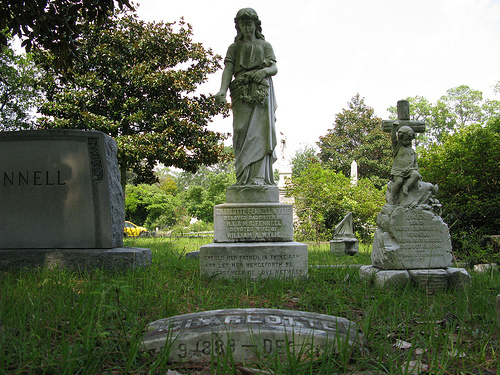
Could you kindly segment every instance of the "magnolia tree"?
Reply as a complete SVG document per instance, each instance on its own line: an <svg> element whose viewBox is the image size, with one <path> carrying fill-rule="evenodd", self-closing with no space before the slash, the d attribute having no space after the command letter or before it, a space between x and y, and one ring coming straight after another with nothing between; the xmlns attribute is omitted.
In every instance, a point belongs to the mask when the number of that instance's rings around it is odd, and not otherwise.
<svg viewBox="0 0 500 375"><path fill-rule="evenodd" d="M72 128L102 131L115 139L118 145L118 154L122 177L122 185L125 186L127 170L132 169L137 183L156 181L152 170L157 163L195 172L199 165L216 163L221 159L224 135L207 129L207 125L216 114L227 113L227 108L214 102L213 98L196 92L199 85L207 80L208 75L220 68L220 57L191 40L191 26L181 21L177 23L152 23L140 21L135 14L129 12L107 20L101 25L90 24L83 28L79 51L80 57L64 75L59 75L52 63L55 55L47 52L38 54L39 62L44 61L48 72L43 85L47 93L46 100L40 108L42 115L41 126L47 128Z"/></svg>

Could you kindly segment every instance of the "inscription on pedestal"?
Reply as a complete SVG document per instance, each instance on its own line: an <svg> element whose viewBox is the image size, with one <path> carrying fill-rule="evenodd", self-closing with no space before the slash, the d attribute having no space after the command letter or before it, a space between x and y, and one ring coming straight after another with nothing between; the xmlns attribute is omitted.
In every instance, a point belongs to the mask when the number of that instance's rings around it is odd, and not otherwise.
<svg viewBox="0 0 500 375"><path fill-rule="evenodd" d="M307 275L307 245L295 242L289 242L287 243L225 244L218 244L214 243L202 246L200 249L200 264L201 274L207 276L215 276L229 278L255 278L298 277L303 277Z"/></svg>
<svg viewBox="0 0 500 375"><path fill-rule="evenodd" d="M214 242L285 242L293 240L293 209L291 205L275 203L245 204L223 204L215 206L214 211L214 222L215 230Z"/></svg>

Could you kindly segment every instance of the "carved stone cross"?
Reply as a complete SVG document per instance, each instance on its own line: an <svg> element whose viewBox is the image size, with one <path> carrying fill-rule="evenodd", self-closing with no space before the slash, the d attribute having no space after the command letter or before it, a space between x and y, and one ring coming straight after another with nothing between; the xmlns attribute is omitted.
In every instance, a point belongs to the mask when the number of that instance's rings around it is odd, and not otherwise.
<svg viewBox="0 0 500 375"><path fill-rule="evenodd" d="M409 102L406 100L401 100L397 102L397 108L398 120L382 120L382 129L384 132L391 133L394 127L393 125L396 123L398 128L402 126L408 126L412 128L415 133L421 133L425 132L425 121L414 121L410 120Z"/></svg>

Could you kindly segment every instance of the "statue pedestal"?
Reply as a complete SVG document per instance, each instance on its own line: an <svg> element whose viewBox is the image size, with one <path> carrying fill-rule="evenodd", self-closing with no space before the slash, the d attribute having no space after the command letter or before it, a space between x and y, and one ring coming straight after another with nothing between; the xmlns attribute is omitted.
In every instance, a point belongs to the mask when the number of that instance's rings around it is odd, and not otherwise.
<svg viewBox="0 0 500 375"><path fill-rule="evenodd" d="M200 247L200 269L202 275L219 277L236 278L305 277L307 273L308 262L307 245L299 243L293 241L293 205L278 203L279 195L277 186L237 187L229 187L227 200L232 202L214 206L214 242ZM246 197L258 202L246 203L241 203Z"/></svg>

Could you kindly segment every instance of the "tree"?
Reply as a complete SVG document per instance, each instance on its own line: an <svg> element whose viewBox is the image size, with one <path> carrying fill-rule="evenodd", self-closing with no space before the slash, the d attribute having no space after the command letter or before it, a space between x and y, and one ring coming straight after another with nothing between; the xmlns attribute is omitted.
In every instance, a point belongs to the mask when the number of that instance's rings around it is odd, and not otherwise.
<svg viewBox="0 0 500 375"><path fill-rule="evenodd" d="M194 172L200 164L213 164L219 161L223 147L221 142L226 136L206 129L212 117L224 111L224 107L215 103L213 97L195 94L198 85L206 81L208 75L219 68L220 57L191 40L191 27L181 20L179 24L149 23L138 20L136 14L125 14L107 20L100 26L90 24L83 28L80 49L81 57L65 76L58 74L55 67L50 65L55 56L49 53L39 54L39 58L45 58L49 60L49 74L44 82L48 97L40 109L44 117L40 124L47 128L71 128L99 130L113 137L117 143L122 182L125 186L127 169L132 169L137 176L136 183L157 181L152 171L157 162Z"/></svg>
<svg viewBox="0 0 500 375"><path fill-rule="evenodd" d="M325 136L321 136L318 145L320 149L319 158L324 165L338 172L342 172L345 176L349 176L352 161L356 161L358 165L358 176L372 179L378 188L384 186L390 175L390 170L392 163L391 146L389 136L382 131L380 118L374 116L374 110L366 105L358 93L348 104L348 108L336 115L334 126Z"/></svg>
<svg viewBox="0 0 500 375"><path fill-rule="evenodd" d="M462 85L448 90L447 91L446 95L442 96L440 100L446 104L457 117L457 125L462 126L481 122L484 118L484 114L482 110L482 92L477 90L472 90L468 85Z"/></svg>
<svg viewBox="0 0 500 375"><path fill-rule="evenodd" d="M233 162L221 162L211 167L202 166L196 173L183 172L179 173L176 180L179 188L184 192L180 193L185 203L185 206L190 215L207 223L213 223L213 210L215 205L225 203L226 199L226 190L228 186L236 182L235 170ZM234 155L232 147L227 147L224 152L230 157Z"/></svg>
<svg viewBox="0 0 500 375"><path fill-rule="evenodd" d="M376 216L385 202L383 191L378 190L370 180L366 178L359 179L357 185L352 185L349 177L324 167L319 163L313 162L303 171L300 177L292 179L292 183L288 185L288 194L294 195L296 212L299 218L297 230L298 234L303 236L305 240L325 241L330 239L336 226L349 212L353 212L354 224L354 229L358 237L364 240L371 239L372 230L376 224Z"/></svg>
<svg viewBox="0 0 500 375"><path fill-rule="evenodd" d="M485 126L473 125L466 127L447 137L443 145L435 145L427 150L422 150L419 159L420 172L425 180L439 185L439 198L444 208L443 216L445 220L455 232L462 229L475 228L483 234L496 234L500 232L500 172L500 118L492 118Z"/></svg>
<svg viewBox="0 0 500 375"><path fill-rule="evenodd" d="M35 83L38 76L38 71L33 62L30 55L17 55L10 46L1 47L0 60L0 130L14 130L31 128L34 124L34 122L31 112L36 106L35 101L40 95Z"/></svg>
<svg viewBox="0 0 500 375"><path fill-rule="evenodd" d="M145 184L135 185L127 185L126 189L125 210L126 219L140 225L144 225L150 229L171 227L177 224L188 222L187 213L181 198L166 191L158 184L149 185Z"/></svg>
<svg viewBox="0 0 500 375"><path fill-rule="evenodd" d="M317 153L314 147L310 146L305 146L301 149L297 150L291 161L292 167L292 178L299 177L302 173L308 166L312 162L318 161Z"/></svg>
<svg viewBox="0 0 500 375"><path fill-rule="evenodd" d="M39 49L52 51L57 69L67 67L77 55L78 44L77 40L81 33L83 24L91 22L102 23L113 13L115 1L121 9L125 6L132 8L128 0L99 0L95 1L77 0L32 0L18 1L0 0L0 45L8 46L8 35L18 36L25 39L22 43L29 53L32 47Z"/></svg>
<svg viewBox="0 0 500 375"><path fill-rule="evenodd" d="M456 117L450 110L444 101L438 101L435 106L422 96L406 97L410 104L410 119L414 121L425 121L426 125L426 133L418 133L415 140L415 147L422 146L427 147L434 143L442 143L446 135L451 133L454 131L456 124ZM390 112L393 119L397 119L397 110L396 106L392 106L387 109Z"/></svg>

